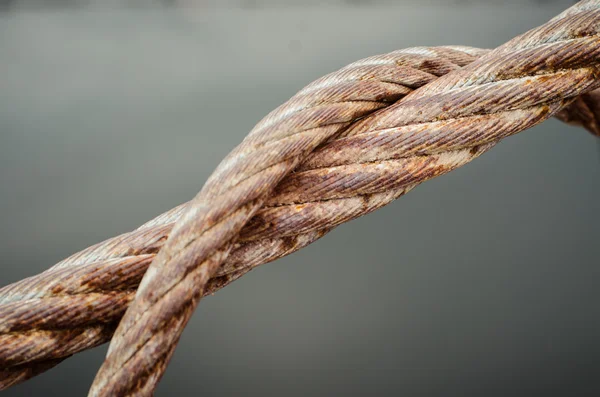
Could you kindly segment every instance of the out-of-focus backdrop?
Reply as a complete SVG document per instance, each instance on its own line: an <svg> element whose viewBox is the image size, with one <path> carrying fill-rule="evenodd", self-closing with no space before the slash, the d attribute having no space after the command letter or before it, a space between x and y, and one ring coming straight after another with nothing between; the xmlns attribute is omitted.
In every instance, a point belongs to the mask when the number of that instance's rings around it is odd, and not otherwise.
<svg viewBox="0 0 600 397"><path fill-rule="evenodd" d="M507 140L476 161L448 175L426 183L388 207L338 228L319 242L288 257L258 269L203 302L189 324L156 395L179 395L312 395L499 396L600 395L600 267L600 163L597 140L584 131L552 120ZM0 27L0 286L38 273L65 257L96 242L132 229L158 214L193 197L221 158L239 142L257 121L310 81L360 58L409 46L458 44L490 48L544 22L571 5L573 1L432 1L277 1L273 0L185 1L12 1L1 2ZM47 373L1 394L5 396L84 396L107 350L105 346L77 355Z"/></svg>

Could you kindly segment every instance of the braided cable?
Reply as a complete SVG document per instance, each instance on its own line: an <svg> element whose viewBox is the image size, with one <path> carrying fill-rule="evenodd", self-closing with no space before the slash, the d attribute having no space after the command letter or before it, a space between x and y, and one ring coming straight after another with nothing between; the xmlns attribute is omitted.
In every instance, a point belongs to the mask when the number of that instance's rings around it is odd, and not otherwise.
<svg viewBox="0 0 600 397"><path fill-rule="evenodd" d="M417 88L421 87L410 99L430 88L436 78L467 64L486 51L459 47L411 49L366 59L316 81L270 115L280 125L272 131L317 123L326 112L333 112L334 119L345 112L338 107L323 111L322 103L359 102L363 89L367 98L379 104L368 109L356 107L356 116L334 128L340 135L311 154L305 162L278 184L273 195L242 230L230 256L218 270L203 293L208 294L234 280L255 266L288 254L319 238L334 226L385 205L423 181L453 169L473 159L504 137L529 127L550 116L568 102L541 98L539 109L522 103L507 111L446 119L420 124L418 130L407 124L387 128L361 130L361 121L347 128L350 122L379 108L383 108ZM23 380L56 364L66 356L106 341L135 293L135 289L146 269L166 240L173 225L188 206L184 204L154 219L133 232L109 240L76 254L39 275L0 289L0 318L8 320L0 325L0 367L0 389ZM563 120L580 124L597 133L597 107L592 94L581 96L568 108L556 115ZM574 79L575 95L592 87ZM470 136L474 125L485 133L474 142ZM594 55L588 59L572 60L573 66L586 64ZM574 56L562 46L562 57ZM544 35L529 38L534 43ZM590 52L586 47L576 51ZM565 59L560 65L570 65Z"/></svg>
<svg viewBox="0 0 600 397"><path fill-rule="evenodd" d="M91 388L90 395L134 394L150 394L164 371L183 329L200 300L205 285L228 255L241 229L263 204L275 186L317 147L339 133L352 121L384 106L380 100L391 92L397 95L407 93L407 88L392 83L380 82L375 86L368 79L358 82L359 89L346 87L337 81L324 79L303 89L288 102L265 117L250 133L244 141L225 158L176 223L169 237L146 272L138 288L135 299L126 311L114 335L106 358Z"/></svg>
<svg viewBox="0 0 600 397"><path fill-rule="evenodd" d="M135 297L118 326L105 359L90 389L90 395L136 394L151 395L173 353L182 331L200 300L205 285L228 255L241 229L265 202L279 181L319 146L341 132L341 128L354 119L381 107L378 96L372 92L359 96L336 91L315 102L309 86L257 124L243 142L224 159L176 223L169 237L144 275ZM542 26L514 39L462 69L452 72L408 95L405 99L360 120L344 131L341 136L354 142L355 147L368 147L356 160L362 165L354 170L358 174L339 182L339 192L324 199L343 199L354 192L367 193L369 188L383 189L391 175L380 176L368 166L375 161L402 161L420 156L438 156L442 163L431 173L438 175L449 171L445 164L466 163L505 137L530 127L551 116L577 96L597 87L600 17L600 2L585 1ZM306 191L320 195L332 182L329 176L302 169L293 176L302 181ZM336 168L346 165L327 158L322 163ZM391 160L388 153L399 146L402 152ZM351 109L340 106L340 102L353 105Z"/></svg>
<svg viewBox="0 0 600 397"><path fill-rule="evenodd" d="M112 330L123 314L147 268L166 240L173 226L186 208L187 202L159 216L132 232L113 238L84 250L64 260L42 273L0 289L0 318L4 318L6 324L0 331L0 362L7 367L0 375L0 388L9 386L25 379L24 372L32 376L36 373L31 367L48 368L43 363L44 359L52 361L107 341L112 334L87 332L87 344L71 345L72 349L65 349L63 345L70 343L67 331L74 327L84 329L102 325ZM316 97L322 95L315 87L322 85L325 91L344 90L354 92L365 86L371 89L379 82L386 88L392 84L398 85L397 91L387 91L381 98L385 106L406 93L474 60L472 53L485 51L464 48L459 50L439 47L428 49L409 49L372 57L354 63L311 84ZM334 211L315 211L320 197L314 197L313 203L300 210L299 206L288 206L304 226L304 232L293 232L293 223L287 222L289 234L260 239L240 237L232 253L211 281L204 294L210 293L236 279L253 267L286 255L316 240L335 225L325 217L337 216L337 224L377 208L358 206L366 200L353 200L323 201L322 205L332 209L332 205L337 204ZM269 213L269 207L264 207L243 235L254 236L253 225L261 225L261 213ZM402 193L407 187L379 202L383 205ZM88 310L89 303L104 310Z"/></svg>

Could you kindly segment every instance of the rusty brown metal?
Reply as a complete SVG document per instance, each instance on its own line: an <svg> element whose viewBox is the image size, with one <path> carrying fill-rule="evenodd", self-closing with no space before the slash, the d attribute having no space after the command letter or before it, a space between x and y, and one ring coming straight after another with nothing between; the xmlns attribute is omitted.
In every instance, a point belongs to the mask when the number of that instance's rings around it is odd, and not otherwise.
<svg viewBox="0 0 600 397"><path fill-rule="evenodd" d="M419 178L437 176L470 161L505 137L528 128L551 116L578 96L597 87L600 17L600 3L588 1L581 3L548 23L509 42L462 69L451 72L381 111L366 115L382 107L381 96L390 92L367 88L359 96L352 90L339 89L319 91L322 97L309 87L258 123L243 142L226 157L187 208L143 277L135 297L122 319L112 339L107 356L91 387L90 396L133 394L150 396L166 368L184 328L199 302L206 284L226 259L241 230L263 205L281 180L307 158L316 148L338 135L351 140L368 134L370 153L358 159L359 166L347 165L339 167L353 167L351 179L334 179L336 193L322 200L342 199L372 192L371 188L386 190L387 185L413 182ZM324 173L307 171L295 173L305 180L303 195L322 194L333 181L328 177L338 169ZM397 180L394 172L388 172L389 161L403 161L404 175ZM396 133L403 128L420 131L413 136L401 132L392 139L380 137ZM370 170L363 172L373 162L382 162L375 167L381 173ZM392 160L384 153L399 149ZM361 118L342 133L348 122ZM310 201L309 197L301 196L299 202ZM290 188L301 186L295 181Z"/></svg>
<svg viewBox="0 0 600 397"><path fill-rule="evenodd" d="M188 204L186 203L154 219L134 231L103 242L74 255L41 274L0 289L0 318L5 318L7 326L0 330L0 356L2 361L10 359L13 365L0 374L0 386L14 383L11 379L24 379L21 373L27 370L26 362L35 367L45 359L53 360L99 344L108 340L108 336L90 332L88 342L71 345L72 350L58 349L64 344L70 344L64 333L57 332L52 335L57 339L47 345L49 334L42 332L46 329L59 330L63 327L92 327L102 323L111 328L120 319L147 268L168 237L173 225L177 221ZM289 230L286 234L256 239L253 230L268 215L271 223L294 228L289 219L273 220L273 205L264 206L236 243L232 253L209 284L205 293L210 293L236 279L254 267L296 251L322 236L333 226L331 215L336 214L335 224L354 218L385 204L408 188L399 187L398 191L385 194L375 194L370 202L379 205L364 206L369 201L367 196L326 202L315 196L313 203L306 203L301 207L276 205L281 209L291 209L303 227L296 232ZM316 98L324 96L315 87L324 86L323 91L337 95L336 89L350 93L365 88L372 91L380 81L385 94L378 94L383 105L387 106L414 89L435 80L439 76L472 62L476 58L472 53L486 52L473 49L449 49L440 47L402 50L358 61L341 70L319 80L309 86ZM110 311L87 310L87 301L76 297L92 295L100 301L109 302ZM25 345L36 346L38 353L36 361L25 355L11 354ZM69 304L72 310L55 310L56 298L61 298L65 307ZM19 324L17 329L10 328L8 324ZM31 317L32 309L41 315ZM27 371L32 376L36 371ZM38 337L38 330L44 337ZM320 202L322 210L317 209Z"/></svg>
<svg viewBox="0 0 600 397"><path fill-rule="evenodd" d="M598 90L579 96L571 105L562 110L554 116L565 123L583 127L596 136L600 136L600 91Z"/></svg>
<svg viewBox="0 0 600 397"><path fill-rule="evenodd" d="M203 210L216 226L224 213L239 221L233 226L228 221L223 235L240 234L232 253L203 292L194 284L207 281L211 271L199 271L195 281L175 291L184 302L194 292L206 293L237 278L252 267L298 250L339 224L385 205L425 180L447 172L475 158L503 138L527 128L553 115L578 96L595 87L597 67L598 2L584 2L546 25L506 44L462 71L458 70L485 51L465 48L411 49L362 60L315 82L270 115L258 127L245 142L258 149L258 153L235 149L208 184L209 197L219 197L249 180L233 171L243 166L253 177L264 170L252 166L272 163L277 168L282 153L286 169L291 157L301 157L310 149L321 146L279 184L272 172L264 177L275 188L272 196L257 191L266 186L261 178L250 179L244 189L252 194L234 197L230 203ZM123 313L147 267L161 249L174 224L186 210L193 219L195 212L184 204L136 230L76 254L40 275L0 290L0 318L9 320L0 329L0 358L7 381L0 380L0 385L35 373L36 367L76 352L73 335L61 334L56 327L90 327L90 318L109 329ZM152 341L151 353L136 350L138 346L128 342L109 353L109 370L95 382L99 394L138 392L147 394L152 390L173 350L155 350L177 340L177 332ZM156 296L151 296L147 308L161 301L164 323L155 322L157 330L182 326L192 309L185 303L181 313ZM588 102L585 110L577 99L566 114L593 131L597 126L589 115L592 108ZM217 250L210 267L216 267L224 256L222 235L211 239L206 247ZM93 337L76 345L85 348L106 340L108 333ZM190 273L182 272L183 279L196 270L197 258L212 256L189 254ZM53 348L43 353L31 347L44 337ZM312 135L301 140L296 134L321 134L319 141L331 140L320 146ZM173 243L174 256L190 245ZM274 148L271 139L294 139ZM140 331L155 339L145 320ZM133 377L122 371L122 363L131 367ZM150 368L144 366L148 359L157 359ZM387 106L416 89L420 88L392 106ZM351 110L341 108L340 103L350 104ZM32 306L40 311L31 317ZM230 212L237 205L239 214ZM244 227L244 218L252 218ZM121 356L129 348L130 356ZM179 233L187 234L185 226Z"/></svg>

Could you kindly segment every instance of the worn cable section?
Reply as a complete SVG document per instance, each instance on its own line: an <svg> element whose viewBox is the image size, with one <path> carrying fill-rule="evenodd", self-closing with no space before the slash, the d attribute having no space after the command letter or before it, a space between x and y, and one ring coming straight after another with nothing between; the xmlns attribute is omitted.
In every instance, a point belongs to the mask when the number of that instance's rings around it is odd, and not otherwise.
<svg viewBox="0 0 600 397"><path fill-rule="evenodd" d="M380 107L377 96L344 99L357 105L350 112L336 103L306 104L307 88L285 105L264 118L217 168L177 222L166 242L149 267L140 284L133 301L125 313L111 341L107 355L90 389L90 395L151 395L166 368L184 328L200 300L206 284L225 260L242 228L260 208L282 178L295 168L316 148L341 132L341 127L355 118ZM505 136L521 131L549 117L578 95L597 87L598 37L600 6L597 2L584 2L595 3L599 9L573 10L509 42L462 69L449 73L398 102L355 123L341 135L360 149L349 151L358 154L357 161L366 167L374 161L385 161L391 148L401 148L401 154L392 160L422 155L445 155L444 163L465 157L467 162ZM324 199L340 199L350 194L345 184L360 181L352 190L359 191L382 186L387 179L365 170L363 181L357 174L341 182L341 192ZM301 169L292 185L302 180L306 192L322 194L331 183L329 176ZM337 158L324 157L318 166L337 166ZM433 172L439 175L448 171L442 166ZM464 131L456 135L447 131Z"/></svg>
<svg viewBox="0 0 600 397"><path fill-rule="evenodd" d="M175 223L188 204L187 203L161 215L132 232L105 241L70 257L41 274L0 289L0 317L5 319L5 326L0 328L0 360L6 368L0 374L0 387L6 387L24 380L48 368L45 359L55 363L62 357L107 341L112 334L89 332L99 325L112 330L124 312L150 262L161 248ZM348 91L356 95L363 89L372 90L379 83L383 88L380 101L386 106L407 93L447 73L473 61L475 52L485 52L467 48L449 49L440 47L403 50L358 61L311 84L310 89L317 102L328 92ZM287 220L288 233L259 239L250 224L242 234L254 237L239 239L231 255L211 281L205 293L210 293L237 278L255 266L288 254L308 244L323 235L336 224L360 215L378 207L367 208L362 205L370 195L363 195L361 199L331 200L324 201L315 196L307 207L290 206L303 228L304 232L295 232L293 223ZM72 336L67 332L74 327L82 331L87 330L87 345L77 344L65 349ZM252 224L260 224L261 213L268 213L270 206L264 206ZM324 211L315 210L320 202ZM408 188L400 188L396 196ZM336 216L335 223L330 219L332 214ZM284 224L274 219L271 223ZM380 201L381 206L388 201Z"/></svg>
<svg viewBox="0 0 600 397"><path fill-rule="evenodd" d="M13 364L0 375L1 384L4 388L22 381L60 362L60 358L108 341L117 322L131 299L138 282L154 255L147 252L132 256L132 247L139 243L141 248L135 248L136 253L157 251L173 223L164 224L163 220L176 218L182 209L178 207L131 233L116 238L122 242L114 245L113 239L85 251L91 263L79 263L82 259L81 252L44 273L4 288L1 296L5 303L0 306L0 315L7 321L2 329L5 348L3 362ZM286 205L265 206L242 232L242 241L209 285L206 293L210 293L236 279L255 266L288 254L313 241L338 224L369 212L386 204L428 177L432 168L425 166L422 174L416 174L388 192L371 194L361 194L340 200L305 198L308 202L302 205L294 204L299 198ZM402 176L405 169L415 167L406 162L388 162L389 172ZM340 179L354 174L353 167L344 167ZM277 228L268 232L268 237L264 237L266 223ZM430 157L427 162L435 167L436 158ZM72 343L75 335L85 340ZM124 249L118 250L124 240L128 242ZM99 253L107 246L110 253ZM423 164L423 158L414 158ZM106 255L116 256L107 260ZM155 229L148 233L147 228Z"/></svg>
<svg viewBox="0 0 600 397"><path fill-rule="evenodd" d="M304 89L285 105L271 113L254 128L249 135L219 166L176 223L169 237L144 275L133 302L126 311L114 335L106 358L91 388L90 395L137 394L150 395L166 367L183 329L200 300L205 284L226 258L241 229L263 204L275 186L312 151L338 133L353 120L382 107L378 94L379 90L368 89L359 95L353 90L349 92L337 87L332 90L325 84L321 98L317 97L313 85ZM387 84L387 90L399 89L393 84Z"/></svg>
<svg viewBox="0 0 600 397"><path fill-rule="evenodd" d="M576 96L595 87L598 9L596 2L579 3L594 17L586 20L581 12L573 9L546 25L496 50L503 61L488 57L463 71L456 70L482 52L470 49L428 49L406 50L358 62L313 83L261 122L246 141L260 152L254 155L242 147L233 152L207 184L210 194L229 194L218 186L220 177L230 180L233 188L248 181L234 172L241 167L260 166L245 174L257 179L255 172L266 173L265 180L277 189L243 229L231 255L211 282L212 288L227 283L255 265L271 260L304 246L338 224L385 205L424 180L449 171L473 159L504 137L527 128L549 117ZM94 340L94 329L98 334L95 344L104 342L108 336L99 332L115 323L131 299L140 277L163 243L172 225L188 208L181 206L148 223L136 231L91 248L60 263L43 274L0 290L0 317L14 320L2 322L0 352L4 365L18 367L29 362L51 363L78 350L80 334ZM136 353L136 345L130 345L131 369L147 368L147 375L132 379L120 377L100 383L102 393L151 392L171 350L152 350L149 355ZM271 169L279 164L278 155L286 163L319 145L313 137L296 137L307 133L318 134L331 140L318 149L279 184ZM594 102L587 102L575 112L560 112L562 119L579 122L594 132ZM236 217L225 204L215 209L197 209L216 226L221 216ZM246 183L251 205L257 207L263 185L260 178ZM350 122L387 105L419 87L416 92L389 108L348 126ZM235 196L232 202L244 209L237 224L254 211L243 207L249 203ZM178 336L163 334L153 344L153 349L161 349L163 341L174 341ZM377 67L387 62L390 75L407 74L394 80ZM218 251L223 244L215 238L207 242L207 247ZM218 238L227 238L238 225L229 224ZM146 358L152 360L163 356L157 367L144 367ZM335 105L357 102L350 114ZM419 63L421 75L402 67L412 63ZM44 346L63 355L50 357L42 353ZM183 300L195 288L189 285L181 291ZM455 71L439 81L427 69L440 75ZM32 301L42 310L33 315L30 307ZM452 61L438 61L442 50ZM89 323L90 306L93 311L95 328ZM165 321L170 321L171 308L165 308ZM436 68L438 63L448 65L445 73ZM197 277L204 282L210 274L204 273ZM178 325L186 321L183 316L176 318ZM247 158L258 155L259 164ZM4 346L14 351L1 351Z"/></svg>

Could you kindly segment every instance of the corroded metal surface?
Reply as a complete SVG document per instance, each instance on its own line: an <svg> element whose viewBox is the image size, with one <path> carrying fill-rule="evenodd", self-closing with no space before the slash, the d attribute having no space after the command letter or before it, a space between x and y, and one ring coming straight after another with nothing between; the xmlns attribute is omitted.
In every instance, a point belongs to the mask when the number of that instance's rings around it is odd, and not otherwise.
<svg viewBox="0 0 600 397"><path fill-rule="evenodd" d="M138 392L148 395L161 375L180 331L201 296L235 279L254 266L280 257L307 245L337 225L385 205L427 179L448 172L482 154L501 139L543 121L565 107L578 96L596 87L599 2L584 2L540 28L510 42L466 68L458 70L485 51L466 48L411 49L362 60L313 83L267 117L219 167L196 200L162 215L135 231L84 250L40 275L0 289L0 318L8 320L0 326L0 365L8 368L0 372L0 385L8 386L54 364L63 357L105 341L132 298L137 284L157 252L181 266L179 276L169 281L160 270L150 274L154 281L145 281L140 317L130 314L95 383L94 393L103 394ZM578 99L561 118L597 132L593 95ZM204 290L196 288L215 275ZM202 246L194 246L198 238L208 239ZM419 87L402 101L389 105ZM294 167L297 171L278 181ZM175 222L182 223L169 236ZM86 329L86 334L66 334ZM174 296L164 300L163 292ZM208 259L203 266L199 258Z"/></svg>
<svg viewBox="0 0 600 397"><path fill-rule="evenodd" d="M36 332L68 326L92 327L100 323L112 328L119 321L147 268L168 237L174 224L178 220L188 204L186 203L161 215L132 232L113 238L82 251L64 260L45 272L0 289L0 317L7 319L7 324L19 324L17 329L6 327L0 331L0 345L7 347L4 352L0 351L0 360L10 357L14 366L0 373L0 385L8 386L13 378L24 379L21 373L28 370L26 364L39 365L43 357L51 360L75 353L108 340L109 336L90 333L88 341L59 351L58 346L69 343L60 332L54 333L55 343L47 345L48 335L38 339ZM382 192L375 188L372 194L325 201L314 195L311 201L299 205L288 187L280 199L272 198L243 230L231 253L209 284L204 294L210 293L236 279L254 267L286 255L315 241L337 224L364 214L386 204L412 187L407 179L403 187L400 183L394 191ZM380 97L382 106L388 106L407 93L471 62L484 51L472 49L421 48L403 50L358 61L311 84L306 90L321 96L319 88L337 95L336 86L353 96L352 87L366 87L371 91L379 81L387 93ZM81 295L92 295L107 303L104 311L87 310L89 301L76 299ZM22 345L36 346L39 352L37 360L13 354ZM58 297L70 303L70 310L57 310L49 302ZM268 224L286 234L273 233L259 238L259 230L263 235ZM393 167L402 167L401 163L389 163L389 171L394 171ZM306 99L301 96L288 109ZM435 166L433 159L427 159L430 169ZM327 167L318 166L321 173L327 172ZM32 309L38 312L38 316L29 316ZM337 171L345 170L352 173L352 168L338 168ZM299 229L293 232L294 220ZM279 221L275 218L278 213L283 216ZM301 186L297 193L299 198L302 192ZM391 92L390 86L398 88Z"/></svg>
<svg viewBox="0 0 600 397"><path fill-rule="evenodd" d="M327 85L316 85L326 93L319 96L309 87L261 121L242 143L221 163L175 225L169 237L144 276L134 299L120 322L111 342L107 356L92 385L89 395L151 394L165 369L184 328L200 300L204 286L225 260L242 228L260 208L282 178L296 167L316 148L336 135L351 139L365 134L374 135L369 148L381 143L381 150L407 146L394 157L411 160L417 158L419 148L426 157L440 154L435 169L422 175L435 176L453 169L455 164L466 163L507 135L524 130L551 116L577 96L597 87L600 17L600 3L586 2L586 7L578 6L541 27L515 39L464 68L446 75L388 107L363 118L341 133L347 122L381 107L379 91L367 88L364 95L351 94L342 88L329 91ZM363 170L368 163L385 161L386 155L377 150L370 156L362 159L350 178L330 180L329 174L318 171L306 177L305 191L317 193L334 183L336 194L326 199L369 193L368 187L384 189L394 172L387 172L386 164L377 165L384 176ZM407 126L419 130L418 136L392 140L379 137ZM414 168L404 164L408 180L416 180L423 165ZM310 170L293 175L307 176ZM451 122L458 124L451 128L446 125ZM523 111L517 118L514 111ZM454 135L454 130L465 131Z"/></svg>

